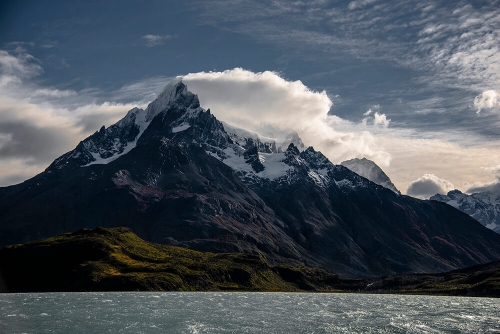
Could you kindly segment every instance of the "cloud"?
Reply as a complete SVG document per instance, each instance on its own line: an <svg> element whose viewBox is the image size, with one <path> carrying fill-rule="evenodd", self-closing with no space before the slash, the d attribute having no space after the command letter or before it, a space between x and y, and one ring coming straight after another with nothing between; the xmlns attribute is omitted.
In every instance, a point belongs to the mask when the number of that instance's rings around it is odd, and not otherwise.
<svg viewBox="0 0 500 334"><path fill-rule="evenodd" d="M41 87L34 83L31 79L43 73L43 69L31 55L22 52L12 53L0 50L0 87L4 88L0 90L0 186L5 186L32 176L46 168L54 159L75 147L79 141L97 130L103 125L109 126L124 116L127 111L133 108L136 104L131 104L111 102L93 102L95 95L88 95L71 90L61 90L50 87Z"/></svg>
<svg viewBox="0 0 500 334"><path fill-rule="evenodd" d="M55 47L59 44L58 41L49 41L44 44L41 44L40 47L44 49L50 49Z"/></svg>
<svg viewBox="0 0 500 334"><path fill-rule="evenodd" d="M66 90L50 89L45 88L41 89L36 89L33 94L33 96L47 96L57 98L67 97L77 95L77 93L73 90Z"/></svg>
<svg viewBox="0 0 500 334"><path fill-rule="evenodd" d="M494 126L483 118L483 126L476 126L478 121L449 122L450 117L457 116L461 119L478 92L497 89L500 85L500 8L497 1L483 2L479 6L470 1L457 1L453 2L425 0L415 3L409 0L378 2L371 0L350 1L346 7L330 1L293 1L277 0L268 5L256 0L223 2L218 0L196 1L193 6L203 6L201 18L204 24L210 24L247 36L276 49L283 54L282 61L299 59L320 65L323 69L340 68L335 77L328 91L337 94L342 91L345 99L348 84L357 86L350 92L353 96L349 110L355 110L357 101L367 102L367 94L355 89L364 84L344 78L357 78L363 65L377 63L378 68L388 62L393 63L384 74L370 76L372 68L364 73L363 82L373 83L370 87L370 94L378 90L378 83L387 90L381 93L385 100L377 99L389 107L389 102L403 97L404 104L396 111L405 117L405 122L400 118L396 126L418 129L423 132L431 127L445 129L460 127L483 134L494 131ZM407 80L394 74L396 70L401 73L407 73ZM356 119L346 112L343 117L352 120ZM323 76L332 75L332 71L324 70ZM433 118L422 115L436 113ZM425 108L413 108L423 104Z"/></svg>
<svg viewBox="0 0 500 334"><path fill-rule="evenodd" d="M364 126L368 126L368 124L372 124L376 126L379 126L383 128L388 128L389 124L391 121L391 119L388 119L385 114L381 114L377 112L376 111L373 115L373 111L374 110L370 109L362 115L366 117L362 119L362 123ZM375 105L372 109L378 110L380 109L380 105Z"/></svg>
<svg viewBox="0 0 500 334"><path fill-rule="evenodd" d="M353 10L357 8L361 8L367 5L375 2L377 0L356 0L358 1L353 1L349 3L348 8L351 10Z"/></svg>
<svg viewBox="0 0 500 334"><path fill-rule="evenodd" d="M18 180L21 175L25 178L30 177L44 170L54 159L75 147L83 139L97 130L103 125L109 126L124 116L128 110L132 109L134 105L119 104L106 102L101 104L87 104L72 110L54 107L46 103L42 105L34 104L28 101L14 100L0 96L0 166L6 168L0 168L0 186L5 186L11 184L12 180ZM7 166L16 166L16 168L7 168Z"/></svg>
<svg viewBox="0 0 500 334"><path fill-rule="evenodd" d="M124 103L138 102L139 106L143 106L148 103L155 99L158 93L162 91L166 84L176 77L172 76L169 77L165 76L159 76L141 80L133 83L127 84L123 86L119 89L111 93L109 97L114 101Z"/></svg>
<svg viewBox="0 0 500 334"><path fill-rule="evenodd" d="M43 73L43 68L38 64L38 60L32 56L26 53L22 53L17 56L13 55L6 51L0 50L0 76L23 78L30 78L38 75Z"/></svg>
<svg viewBox="0 0 500 334"><path fill-rule="evenodd" d="M494 197L496 198L500 198L500 179L498 179L494 181L489 183L477 183L473 184L470 188L466 190L466 193L471 194L481 192L486 192L490 194Z"/></svg>
<svg viewBox="0 0 500 334"><path fill-rule="evenodd" d="M477 110L477 114L479 114L480 113L482 109L496 109L496 111L500 111L499 106L500 108L500 95L498 91L490 90L488 90L483 92L479 95L475 97L474 101L474 105Z"/></svg>
<svg viewBox="0 0 500 334"><path fill-rule="evenodd" d="M126 104L105 102L101 104L93 104L93 103L81 106L72 111L71 113L75 119L74 126L81 129L82 133L89 134L98 130L103 125L108 126L113 124L126 115L126 112L135 107L135 104Z"/></svg>
<svg viewBox="0 0 500 334"><path fill-rule="evenodd" d="M391 120L392 119L387 119L386 115L384 114L379 114L377 111L374 115L374 123L375 125L379 125L385 128L387 128L388 127Z"/></svg>
<svg viewBox="0 0 500 334"><path fill-rule="evenodd" d="M65 108L58 108L48 105L44 106L23 101L0 97L0 135L3 135L3 141L0 141L0 157L22 157L34 159L40 163L44 163L71 149L86 136L96 131L103 125L109 126L124 116L127 111L133 108L133 105L116 104L107 102L100 104L89 104L81 106L73 110L69 110Z"/></svg>
<svg viewBox="0 0 500 334"><path fill-rule="evenodd" d="M49 163L65 149L68 147L67 143L76 142L72 138L70 129L62 129L58 127L40 127L20 121L8 123L4 122L0 123L0 136L2 136L3 140L0 139L0 159L11 158L23 158L29 164Z"/></svg>
<svg viewBox="0 0 500 334"><path fill-rule="evenodd" d="M191 91L199 95L202 106L211 110L217 118L239 127L256 132L266 137L273 136L265 130L272 128L275 136L278 128L282 137L291 129L297 132L306 144L313 146L334 161L340 161L359 156L364 156L384 166L388 165L391 159L390 155L380 147L372 134L368 131L350 132L338 131L334 128L345 126L348 122L336 116L328 114L332 105L331 101L325 91L321 92L312 91L300 81L288 81L282 78L278 73L269 71L256 73L239 68L220 72L205 72L193 73L183 76L183 80ZM377 124L384 126L388 121L385 116L378 115ZM280 140L285 138L276 138Z"/></svg>
<svg viewBox="0 0 500 334"><path fill-rule="evenodd" d="M173 36L171 35L156 35L148 34L141 37L147 42L145 42L147 47L152 47L160 45L163 45L165 40L168 40L173 38Z"/></svg>
<svg viewBox="0 0 500 334"><path fill-rule="evenodd" d="M452 183L446 180L440 178L433 174L426 174L418 179L410 183L406 193L411 196L423 199L427 199L432 196L436 194L446 194L455 188Z"/></svg>

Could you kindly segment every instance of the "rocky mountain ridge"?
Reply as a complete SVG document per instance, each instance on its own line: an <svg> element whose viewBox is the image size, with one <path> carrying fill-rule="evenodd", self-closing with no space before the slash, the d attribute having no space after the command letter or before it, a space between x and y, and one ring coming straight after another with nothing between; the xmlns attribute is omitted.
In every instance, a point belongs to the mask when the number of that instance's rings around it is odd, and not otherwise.
<svg viewBox="0 0 500 334"><path fill-rule="evenodd" d="M468 214L486 227L500 234L500 199L492 194L486 192L474 193L470 195L465 194L457 190L451 190L447 195L437 194L431 197L430 200L440 201L452 206Z"/></svg>
<svg viewBox="0 0 500 334"><path fill-rule="evenodd" d="M242 131L229 130L207 110L201 108L198 98L180 81L173 81L145 110L133 109L115 125L102 129L84 140L73 150L57 159L42 173L20 184L0 189L0 245L25 242L83 228L127 226L145 240L203 251L220 252L239 252L263 256L272 265L282 264L303 265L322 268L345 276L373 276L406 272L440 272L500 259L500 236L486 229L467 215L447 205L433 201L422 201L396 193L365 178L340 165L334 165L322 154L311 147L305 149L298 136L290 135L291 142L285 145L258 138L241 136Z"/></svg>

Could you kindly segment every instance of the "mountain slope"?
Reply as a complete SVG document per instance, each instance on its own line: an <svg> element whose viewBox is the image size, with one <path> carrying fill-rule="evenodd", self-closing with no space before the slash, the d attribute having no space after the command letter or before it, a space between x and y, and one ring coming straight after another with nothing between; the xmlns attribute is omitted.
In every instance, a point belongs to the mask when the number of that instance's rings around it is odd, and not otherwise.
<svg viewBox="0 0 500 334"><path fill-rule="evenodd" d="M288 146L251 136L246 137L244 130L228 130L207 110L201 108L197 96L191 93L181 81L174 81L145 110L133 109L117 124L101 130L83 141L72 151L55 160L44 172L18 185L0 188L0 245L24 242L83 228L127 226L146 240L204 251L221 252L243 252L262 256L273 265L281 263L319 267L349 276L372 276L405 272L439 272L500 259L500 236L486 229L467 215L447 205L432 201L422 201L397 194L362 177L342 166L332 164L325 156L311 147L304 149L298 136L292 134Z"/></svg>
<svg viewBox="0 0 500 334"><path fill-rule="evenodd" d="M476 193L469 195L463 193L458 190L449 191L447 195L437 194L431 197L430 200L434 200L446 203L468 214L486 227L500 234L500 199L486 192Z"/></svg>
<svg viewBox="0 0 500 334"><path fill-rule="evenodd" d="M203 253L183 248L149 243L138 238L131 230L124 228L103 229L99 228L92 230L84 229L28 244L12 246L0 249L0 292L42 292L65 291L132 291L143 290L212 291L237 290L260 291L276 291L333 290L326 283L333 283L340 280L335 276L319 269L278 267L272 267L261 257L243 254L223 254ZM290 278L289 272L299 274Z"/></svg>
<svg viewBox="0 0 500 334"><path fill-rule="evenodd" d="M375 183L391 190L398 194L400 194L399 190L396 188L388 176L384 173L382 169L372 161L365 158L360 159L356 158L341 162L341 166L342 165L361 176L362 176Z"/></svg>
<svg viewBox="0 0 500 334"><path fill-rule="evenodd" d="M145 242L139 238L127 228L97 229L91 230L83 229L31 243L6 247L0 250L0 292L98 291L148 291L175 290L180 291L304 291L394 293L478 296L500 297L500 261L441 274L398 275L369 279L346 279L319 269L305 267L271 266L261 257L239 253L215 254Z"/></svg>

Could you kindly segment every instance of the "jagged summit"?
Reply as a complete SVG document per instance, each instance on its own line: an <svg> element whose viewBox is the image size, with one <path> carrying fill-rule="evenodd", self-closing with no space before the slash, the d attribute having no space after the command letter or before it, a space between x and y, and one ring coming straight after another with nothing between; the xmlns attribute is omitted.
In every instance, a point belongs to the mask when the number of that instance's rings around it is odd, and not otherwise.
<svg viewBox="0 0 500 334"><path fill-rule="evenodd" d="M184 106L190 109L195 109L200 107L200 103L197 95L193 94L192 92L188 91L187 86L182 82L182 78L177 78L170 82L153 102L150 103L146 109L146 121L149 122L158 114L163 111L167 109L172 103L176 103L182 106Z"/></svg>
<svg viewBox="0 0 500 334"><path fill-rule="evenodd" d="M348 168L359 175L362 176L375 183L391 190L398 194L401 192L394 186L389 177L385 174L381 168L372 161L365 158L359 159L355 158L353 159L341 162L341 166L342 165Z"/></svg>
<svg viewBox="0 0 500 334"><path fill-rule="evenodd" d="M181 79L176 79L169 83L155 100L149 104L146 110L134 108L127 112L126 116L113 125L106 129L104 126L98 131L89 137L85 139L73 150L57 159L49 166L49 170L73 167L79 167L94 164L106 164L129 152L136 146L139 139L148 127L153 119L159 114L173 108L189 113L185 118L189 118L198 112L202 111L197 95L191 93ZM187 125L183 123L184 119L172 127L171 131L175 133L187 129Z"/></svg>

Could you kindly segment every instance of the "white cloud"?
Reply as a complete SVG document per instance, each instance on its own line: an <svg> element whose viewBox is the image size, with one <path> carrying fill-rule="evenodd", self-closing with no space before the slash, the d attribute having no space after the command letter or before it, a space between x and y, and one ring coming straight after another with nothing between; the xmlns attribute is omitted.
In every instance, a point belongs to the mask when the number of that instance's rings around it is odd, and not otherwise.
<svg viewBox="0 0 500 334"><path fill-rule="evenodd" d="M388 127L391 120L392 119L387 119L386 115L384 114L379 114L377 111L374 115L374 123L375 125L379 125L385 128L387 128Z"/></svg>
<svg viewBox="0 0 500 334"><path fill-rule="evenodd" d="M474 106L475 106L477 110L477 114L479 114L480 113L482 109L497 109L497 111L499 111L500 103L500 95L498 91L490 90L488 90L483 92L479 95L475 97L474 102Z"/></svg>
<svg viewBox="0 0 500 334"><path fill-rule="evenodd" d="M442 179L433 174L426 174L418 179L410 183L406 193L411 196L423 199L427 199L432 196L436 194L446 194L455 188L452 183L444 179Z"/></svg>
<svg viewBox="0 0 500 334"><path fill-rule="evenodd" d="M148 34L141 37L146 41L146 46L148 47L152 47L160 45L163 45L165 40L168 40L173 38L173 36L171 35L156 35Z"/></svg>
<svg viewBox="0 0 500 334"><path fill-rule="evenodd" d="M315 92L310 90L300 81L288 81L282 78L278 73L268 71L257 73L237 68L221 72L207 72L193 73L183 76L183 80L191 91L199 95L203 107L210 108L216 117L229 123L261 134L267 137L271 136L266 131L266 126L282 130L282 136L287 130L294 129L304 141L306 145L310 145L322 152L332 160L337 162L359 156L364 156L384 166L390 163L391 157L377 142L374 136L369 131L350 132L334 130L335 128L345 126L348 122L337 117L327 115L333 103L324 92ZM384 114L379 116L378 124L383 125L389 123Z"/></svg>
<svg viewBox="0 0 500 334"><path fill-rule="evenodd" d="M373 113L373 109L369 109L368 111L363 114L363 116L367 116L366 117L362 119L362 122L363 126L367 126L370 124L384 128L388 128L391 119L388 119L385 114L381 114L377 112ZM372 108L376 110L380 109L380 105L376 105Z"/></svg>

